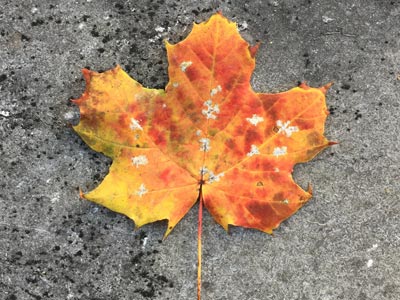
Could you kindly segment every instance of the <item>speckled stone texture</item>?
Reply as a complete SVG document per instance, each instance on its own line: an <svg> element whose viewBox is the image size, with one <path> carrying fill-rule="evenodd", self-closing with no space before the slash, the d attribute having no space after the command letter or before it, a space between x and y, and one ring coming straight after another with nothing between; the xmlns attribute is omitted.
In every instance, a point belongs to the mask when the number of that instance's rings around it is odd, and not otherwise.
<svg viewBox="0 0 400 300"><path fill-rule="evenodd" d="M203 300L263 299L374 299L400 299L400 141L399 137L400 99L400 1L372 1L291 0L279 1L180 1L108 0L44 1L0 0L0 299L12 300L67 299L114 300L175 299L196 299L197 206L187 215L166 240L162 241L166 223L151 224L135 232L132 220L78 198L78 186L86 191L95 188L107 173L110 160L90 150L70 128L79 118L78 110L68 99L79 97L85 88L80 69L86 67L99 71L109 69L118 63L133 77L146 86L161 89L167 82L167 64L163 39L176 43L187 35L193 22L205 21L217 10L237 22L242 35L250 43L262 42L252 83L256 91L273 92L286 90L305 80L314 87L331 81L335 83L328 93L327 99L331 114L328 119L326 133L329 138L340 143L326 150L310 163L296 166L294 178L304 187L312 183L315 195L311 201L270 236L254 230L234 228L228 234L204 213Z"/></svg>

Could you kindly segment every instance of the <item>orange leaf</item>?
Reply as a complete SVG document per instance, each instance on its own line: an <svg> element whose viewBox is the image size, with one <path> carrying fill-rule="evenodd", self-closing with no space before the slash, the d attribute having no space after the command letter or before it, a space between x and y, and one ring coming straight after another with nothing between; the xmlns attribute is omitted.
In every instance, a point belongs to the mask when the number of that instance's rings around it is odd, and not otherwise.
<svg viewBox="0 0 400 300"><path fill-rule="evenodd" d="M80 122L74 129L92 149L113 158L109 173L98 187L89 193L83 194L84 198L126 215L135 221L137 227L159 220L168 219L167 235L201 196L205 206L216 221L227 230L229 225L253 228L269 233L311 198L311 189L305 191L294 182L291 174L295 163L308 161L331 143L324 136L324 124L327 114L325 94L330 85L319 88L311 88L304 83L286 92L275 94L255 93L250 85L250 78L255 66L254 56L258 46L251 47L239 34L235 23L230 22L220 14L215 14L205 23L195 24L191 33L186 39L175 45L167 44L169 80L165 90L147 89L131 78L118 66L112 70L101 73L83 70L87 88L83 95L74 102L79 105L81 116Z"/></svg>

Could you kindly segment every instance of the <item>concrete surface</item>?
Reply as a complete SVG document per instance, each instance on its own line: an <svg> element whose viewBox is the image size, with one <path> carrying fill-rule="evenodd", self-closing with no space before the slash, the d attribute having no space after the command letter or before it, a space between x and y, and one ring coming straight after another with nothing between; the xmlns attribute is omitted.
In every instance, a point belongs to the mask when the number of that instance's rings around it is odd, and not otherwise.
<svg viewBox="0 0 400 300"><path fill-rule="evenodd" d="M79 69L86 66L96 71L110 69L118 62L135 78L146 86L161 88L167 83L167 66L163 38L175 43L187 35L193 21L202 22L217 10L238 23L242 34L250 42L262 41L253 82L256 91L282 91L305 79L314 87L334 80L335 84L328 94L328 102L331 112L326 129L328 138L341 143L324 152L309 164L296 166L295 177L304 188L311 181L315 197L292 218L288 220L271 236L252 230L233 228L229 236L206 213L204 223L203 299L400 299L400 171L399 137L400 101L400 1L338 1L324 0L248 1L108 0L45 1L0 0L0 213L0 299L14 300L27 299L196 299L196 206L165 241L161 240L166 225L162 223L149 225L134 232L134 223L126 218L78 198L78 187L89 190L95 187L106 174L110 161L89 149L67 124L78 120L78 109L68 101L82 94L84 83Z"/></svg>

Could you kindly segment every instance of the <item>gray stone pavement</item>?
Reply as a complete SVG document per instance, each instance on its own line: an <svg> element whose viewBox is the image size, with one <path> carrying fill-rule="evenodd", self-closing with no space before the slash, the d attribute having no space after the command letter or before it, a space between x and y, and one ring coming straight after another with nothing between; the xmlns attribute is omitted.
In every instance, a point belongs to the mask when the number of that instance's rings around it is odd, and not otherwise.
<svg viewBox="0 0 400 300"><path fill-rule="evenodd" d="M372 1L289 0L283 1L178 1L110 0L44 1L0 0L0 299L14 300L63 299L195 299L196 289L197 206L187 215L166 240L161 240L166 224L161 222L134 231L134 223L125 217L78 198L78 186L87 191L98 185L107 172L111 160L90 150L67 124L76 123L79 117L78 109L68 99L79 97L85 88L80 69L86 66L97 71L109 69L118 63L133 77L146 86L161 88L167 83L167 64L163 39L176 43L188 34L192 23L205 21L217 10L238 23L242 36L251 43L262 42L252 83L256 91L273 92L286 90L305 80L314 87L332 81L336 83L326 95L330 111L326 127L327 137L341 143L325 151L310 163L296 166L294 177L303 187L312 182L315 194L311 201L270 236L254 230L235 228L228 234L205 213L204 232L203 299L322 299L399 299L400 291L400 153L399 127L400 112L400 1Z"/></svg>

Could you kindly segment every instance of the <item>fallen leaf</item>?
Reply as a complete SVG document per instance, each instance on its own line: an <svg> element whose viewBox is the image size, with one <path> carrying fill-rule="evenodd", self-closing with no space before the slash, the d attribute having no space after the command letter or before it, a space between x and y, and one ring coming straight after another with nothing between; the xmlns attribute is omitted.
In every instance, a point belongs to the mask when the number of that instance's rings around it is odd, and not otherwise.
<svg viewBox="0 0 400 300"><path fill-rule="evenodd" d="M119 66L103 73L83 70L87 88L80 98L73 101L80 107L80 123L73 128L91 148L112 158L113 162L108 174L100 185L92 191L81 195L85 198L123 214L134 220L137 227L159 220L168 220L167 235L196 202L200 199L216 221L227 230L229 225L253 228L269 233L310 199L312 189L304 190L291 179L294 164L308 161L331 143L324 137L324 123L328 113L325 102L325 94L330 85L312 89L304 83L286 92L271 94L254 92L250 84L250 78L255 66L255 56L258 46L251 47L239 34L235 23L229 21L220 14L215 14L206 23L194 24L192 31L186 39L174 45L167 43L169 81L165 90L147 89L130 77Z"/></svg>

